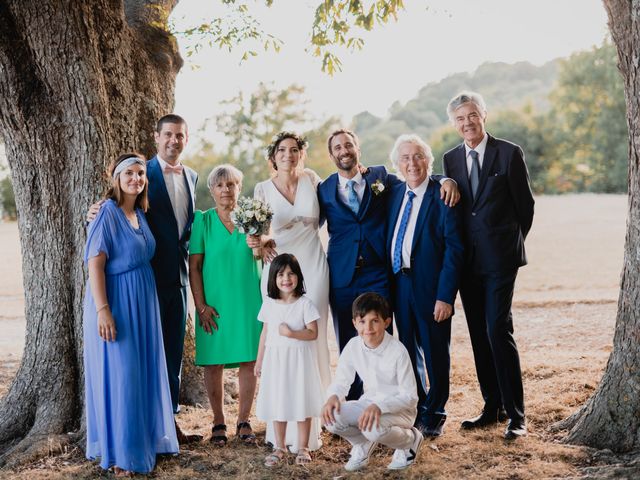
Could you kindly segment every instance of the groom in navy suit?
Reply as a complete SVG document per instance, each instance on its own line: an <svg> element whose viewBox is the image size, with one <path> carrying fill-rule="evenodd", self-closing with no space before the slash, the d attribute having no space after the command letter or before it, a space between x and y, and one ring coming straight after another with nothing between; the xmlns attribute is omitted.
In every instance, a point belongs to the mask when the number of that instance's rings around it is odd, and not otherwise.
<svg viewBox="0 0 640 480"><path fill-rule="evenodd" d="M511 307L516 277L519 268L527 263L524 246L524 241L531 227L534 213L534 202L523 152L519 146L487 134L485 127L487 112L482 96L473 92L462 92L450 101L447 110L450 119L464 142L443 155L444 173L457 182L462 192L461 212L465 250L465 262L460 291L473 349L477 375L484 402L482 414L461 423L463 429L473 429L497 423L506 412L510 420L504 438L514 439L527 434L526 427L522 378L518 350L514 339Z"/></svg>
<svg viewBox="0 0 640 480"><path fill-rule="evenodd" d="M446 416L445 407L449 394L451 318L463 262L463 248L456 209L447 207L440 198L438 185L429 177L434 159L430 147L416 135L402 135L397 139L390 155L392 163L407 181L392 187L389 196L389 220L387 238L387 249L392 270L393 299L395 318L400 340L407 349L413 365L418 391L418 412L415 424L425 436L441 436ZM430 380L428 389L424 371Z"/></svg>
<svg viewBox="0 0 640 480"><path fill-rule="evenodd" d="M358 138L354 132L344 129L333 131L328 140L328 152L338 170L318 186L318 196L322 218L327 220L329 237L327 256L330 273L330 303L337 343L340 351L357 334L352 321L352 303L361 293L374 292L390 299L386 247L387 202L389 188L401 181L394 175L388 174L384 166L368 167L365 172L360 163L360 151ZM444 182L442 192L448 203L455 204L460 196L454 182ZM362 393L362 382L357 378L347 396L348 400L358 399Z"/></svg>

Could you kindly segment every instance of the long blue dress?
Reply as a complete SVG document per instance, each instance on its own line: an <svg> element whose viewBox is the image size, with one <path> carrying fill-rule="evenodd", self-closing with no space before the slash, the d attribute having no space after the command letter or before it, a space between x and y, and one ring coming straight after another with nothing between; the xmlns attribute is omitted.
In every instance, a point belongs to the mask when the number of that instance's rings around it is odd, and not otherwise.
<svg viewBox="0 0 640 480"><path fill-rule="evenodd" d="M100 457L100 466L106 469L112 466L140 473L153 471L158 453L177 453L178 449L163 344L158 302L154 277L150 262L155 249L155 241L141 210L136 211L140 228L133 228L122 211L113 200L107 200L89 228L84 258L84 262L104 251L107 257L105 271L107 297L116 326L117 334L115 342L106 342L98 335L96 307L88 281L84 305L84 353L87 438L86 457L92 460Z"/></svg>

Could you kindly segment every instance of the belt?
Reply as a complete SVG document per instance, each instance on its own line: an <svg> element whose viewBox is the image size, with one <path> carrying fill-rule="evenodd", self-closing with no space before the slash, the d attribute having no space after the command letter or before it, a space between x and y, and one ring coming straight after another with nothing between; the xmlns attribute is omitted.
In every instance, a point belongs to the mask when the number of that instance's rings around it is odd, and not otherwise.
<svg viewBox="0 0 640 480"><path fill-rule="evenodd" d="M411 273L411 269L409 268L404 267L400 269L399 273L403 274L404 275L410 275Z"/></svg>
<svg viewBox="0 0 640 480"><path fill-rule="evenodd" d="M355 268L357 269L363 267L367 265L367 263L363 257L359 257L356 261Z"/></svg>

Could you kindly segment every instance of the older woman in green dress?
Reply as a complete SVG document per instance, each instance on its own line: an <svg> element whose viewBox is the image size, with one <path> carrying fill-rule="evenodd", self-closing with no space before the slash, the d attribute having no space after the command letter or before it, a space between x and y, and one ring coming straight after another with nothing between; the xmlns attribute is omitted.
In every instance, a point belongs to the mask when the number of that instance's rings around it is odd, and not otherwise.
<svg viewBox="0 0 640 480"><path fill-rule="evenodd" d="M236 434L245 443L255 443L255 436L248 421L256 387L256 378L253 373L261 329L257 316L261 306L260 279L261 266L246 243L245 235L235 229L230 214L236 205L241 188L243 174L232 165L218 165L208 176L207 183L216 207L203 212L196 211L193 223L190 244L189 271L191 288L196 308L196 365L204 366L205 385L214 416L211 441L217 446L224 446L227 442L225 418L223 408L223 368L239 368L239 408Z"/></svg>

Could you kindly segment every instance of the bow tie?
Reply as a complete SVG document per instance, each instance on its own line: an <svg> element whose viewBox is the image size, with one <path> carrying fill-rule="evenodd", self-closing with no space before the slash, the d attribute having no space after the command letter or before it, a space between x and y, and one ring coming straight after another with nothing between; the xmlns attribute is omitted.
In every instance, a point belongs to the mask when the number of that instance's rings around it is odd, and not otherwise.
<svg viewBox="0 0 640 480"><path fill-rule="evenodd" d="M181 175L183 171L183 166L182 164L178 164L174 166L167 164L166 164L163 169L164 172L169 173L167 172L173 173L179 175Z"/></svg>

